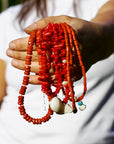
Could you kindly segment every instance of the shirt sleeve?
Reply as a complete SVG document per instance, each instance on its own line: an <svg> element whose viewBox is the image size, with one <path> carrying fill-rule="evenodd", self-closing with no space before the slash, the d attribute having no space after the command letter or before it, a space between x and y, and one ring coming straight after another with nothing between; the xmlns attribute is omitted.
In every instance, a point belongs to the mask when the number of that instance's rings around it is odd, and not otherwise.
<svg viewBox="0 0 114 144"><path fill-rule="evenodd" d="M6 61L7 59L8 61L8 56L6 54L7 49L9 48L9 44L12 40L17 39L17 38L22 36L22 32L21 34L20 30L21 29L17 30L19 28L16 28L20 26L17 24L16 17L21 7L21 5L17 5L19 6L14 6L9 8L1 13L0 16L0 59L2 59Z"/></svg>

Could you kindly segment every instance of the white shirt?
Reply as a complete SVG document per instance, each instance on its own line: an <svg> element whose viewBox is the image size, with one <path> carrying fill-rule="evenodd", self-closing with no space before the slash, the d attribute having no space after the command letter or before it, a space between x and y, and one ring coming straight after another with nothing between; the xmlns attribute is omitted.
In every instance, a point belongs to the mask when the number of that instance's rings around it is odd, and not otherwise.
<svg viewBox="0 0 114 144"><path fill-rule="evenodd" d="M77 114L70 114L60 115L54 114L49 122L45 123L41 125L36 125L30 124L23 119L20 115L18 111L17 98L18 100L18 92L22 83L23 75L23 71L18 70L11 66L11 59L5 55L9 42L12 40L26 36L26 34L20 31L18 24L15 18L21 7L21 5L12 7L5 11L0 15L0 57L4 59L7 63L6 78L8 86L7 89L7 95L4 100L0 114L0 143L3 144L47 144L77 144L112 144L112 138L114 141L114 131L113 127L114 113L114 105L113 103L114 99L113 88L114 90L113 79L114 70L113 63L113 55L108 58L93 65L87 73L87 85L88 91L83 101L87 106L86 110L82 112L78 110ZM34 117L41 117L45 115L46 111L44 111L44 100L46 101L46 108L48 108L48 102L46 98L44 99L42 93L39 86L29 85L27 93L25 97L25 106L29 114ZM96 14L99 9L107 0L76 0L77 17L87 20L91 20ZM73 0L48 0L48 16L53 15L64 15L75 16L72 6ZM32 11L27 20L24 26L27 26L32 23L36 20L36 12ZM75 87L76 94L80 94L82 89L82 81L78 81Z"/></svg>

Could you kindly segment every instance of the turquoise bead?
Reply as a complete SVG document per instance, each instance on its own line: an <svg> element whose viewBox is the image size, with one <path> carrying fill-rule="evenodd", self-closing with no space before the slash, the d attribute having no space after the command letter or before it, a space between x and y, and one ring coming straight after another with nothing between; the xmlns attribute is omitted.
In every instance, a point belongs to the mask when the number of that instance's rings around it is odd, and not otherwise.
<svg viewBox="0 0 114 144"><path fill-rule="evenodd" d="M79 103L78 101L78 105L81 106L83 104L81 100Z"/></svg>

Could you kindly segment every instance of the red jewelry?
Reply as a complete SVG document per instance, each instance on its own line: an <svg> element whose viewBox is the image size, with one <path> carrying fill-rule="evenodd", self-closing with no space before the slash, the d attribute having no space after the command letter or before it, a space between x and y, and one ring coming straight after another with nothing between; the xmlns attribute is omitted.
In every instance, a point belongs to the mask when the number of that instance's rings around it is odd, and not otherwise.
<svg viewBox="0 0 114 144"><path fill-rule="evenodd" d="M80 110L81 110L86 107L80 102L83 98L87 90L86 85L86 77L85 70L78 45L78 42L74 31L72 27L65 23L57 24L49 23L45 29L39 30L32 31L32 32L29 38L27 50L27 54L25 64L26 64L25 69L23 80L21 88L19 92L18 101L19 109L20 113L26 121L31 122L34 124L40 124L49 120L54 110L54 112L64 114L62 113L70 112L74 112L74 114L77 110L76 106L76 102L79 102L80 107L81 106ZM24 96L29 82L29 78L31 66L32 52L33 48L33 44L35 44L37 48L38 58L38 64L40 65L40 69L38 73L37 73L39 76L38 81L40 81L41 86L41 90L43 93L47 95L50 104L49 105L48 111L47 113L44 117L40 118L33 118L26 113L24 105ZM82 95L78 98L74 96L76 94L75 93L73 89L73 83L72 78L74 77L76 69L74 66L78 64L77 63L80 65L84 82L83 83L84 87ZM58 94L60 90L62 90L64 97L61 101L59 97L58 99ZM55 82L52 81L52 73L50 73L50 72L53 67L53 74L55 77ZM72 106L68 105L68 104L69 99L72 103ZM56 88L54 92L52 90L52 85Z"/></svg>

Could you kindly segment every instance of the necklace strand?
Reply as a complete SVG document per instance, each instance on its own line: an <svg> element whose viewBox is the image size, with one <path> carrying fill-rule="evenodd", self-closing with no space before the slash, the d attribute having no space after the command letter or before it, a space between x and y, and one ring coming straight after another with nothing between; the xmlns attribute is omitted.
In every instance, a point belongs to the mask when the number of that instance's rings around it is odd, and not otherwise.
<svg viewBox="0 0 114 144"><path fill-rule="evenodd" d="M58 93L62 90L64 97L62 101L61 99L61 104L64 104L64 106L68 103L69 99L72 103L71 109L74 114L77 110L75 102L79 102L80 107L82 104L81 100L83 99L85 94L87 90L86 83L86 79L85 68L83 64L79 48L77 39L74 31L72 27L65 23L57 24L49 23L46 28L42 30L38 30L32 31L32 32L29 38L27 50L27 54L25 64L25 68L23 80L22 85L19 92L18 101L19 109L20 113L26 121L31 122L34 124L40 124L49 120L50 119L52 114L53 114L53 109L52 111L51 106L50 104L46 115L40 118L34 118L27 114L24 105L24 99L28 83L29 83L29 77L30 73L32 56L33 46L35 44L37 48L38 59L38 63L40 67L40 69L38 73L37 73L39 76L38 81L40 81L41 89L42 92L48 97L48 101L51 102L53 98L58 97ZM73 77L75 74L75 68L74 66L78 63L74 62L77 60L80 65L82 72L84 89L82 94L79 98L75 97L75 93L73 87ZM52 78L52 74L55 78L55 80L53 83ZM54 86L56 91L52 91L52 86ZM53 69L53 73L49 72Z"/></svg>

